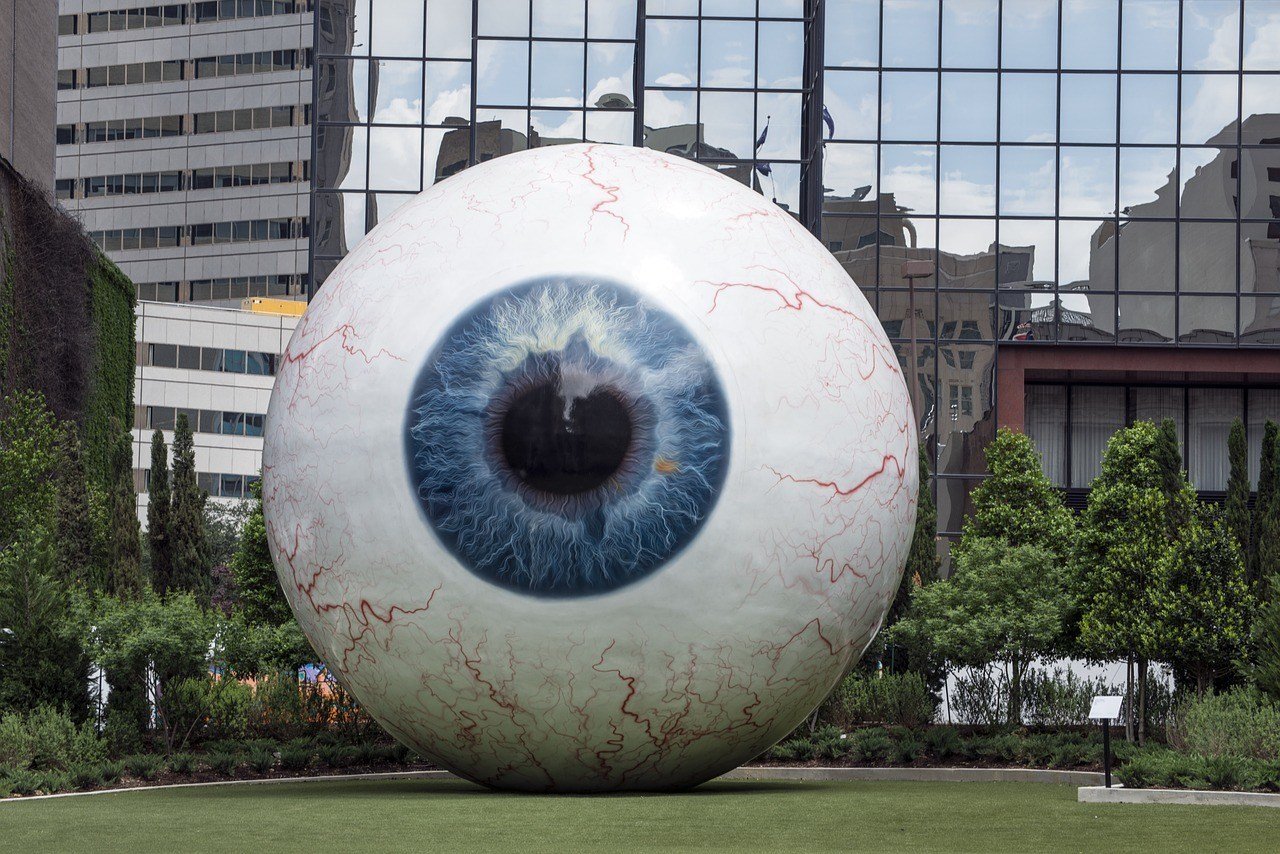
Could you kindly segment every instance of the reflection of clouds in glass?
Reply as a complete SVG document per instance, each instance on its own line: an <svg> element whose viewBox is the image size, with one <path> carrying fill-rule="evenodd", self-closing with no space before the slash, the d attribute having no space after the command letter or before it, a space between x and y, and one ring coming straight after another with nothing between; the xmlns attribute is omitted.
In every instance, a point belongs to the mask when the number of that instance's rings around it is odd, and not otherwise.
<svg viewBox="0 0 1280 854"><path fill-rule="evenodd" d="M943 39L943 64L948 67L962 67L995 68L997 58L997 34L998 0L970 0L961 3L953 2L944 3L942 13Z"/></svg>
<svg viewBox="0 0 1280 854"><path fill-rule="evenodd" d="M1066 216L1109 216L1115 211L1115 149L1108 148L1064 148L1061 153L1060 180L1060 214Z"/></svg>
<svg viewBox="0 0 1280 854"><path fill-rule="evenodd" d="M585 30L585 4L580 0L534 0L532 26L533 36L582 38Z"/></svg>
<svg viewBox="0 0 1280 854"><path fill-rule="evenodd" d="M483 36L523 36L529 34L529 19L530 5L528 0L484 0L478 4L478 35Z"/></svg>
<svg viewBox="0 0 1280 854"><path fill-rule="evenodd" d="M1184 70L1233 69L1237 67L1239 44L1239 6L1236 2L1225 3L1220 0L1185 0L1183 7L1182 30L1182 66Z"/></svg>
<svg viewBox="0 0 1280 854"><path fill-rule="evenodd" d="M645 95L644 119L647 126L653 128L662 128L685 124L693 124L696 120L696 105L694 93L658 91L648 91Z"/></svg>
<svg viewBox="0 0 1280 854"><path fill-rule="evenodd" d="M838 144L829 144L824 147L823 156L823 171L822 175L824 187L831 191L827 196L848 197L853 195L856 189L867 186L874 187L876 183L876 156L875 145ZM874 199L874 190L867 197Z"/></svg>
<svg viewBox="0 0 1280 854"><path fill-rule="evenodd" d="M416 191L420 190L419 171L422 158L421 149L422 132L419 128L376 127L370 129L369 186L370 190L399 190Z"/></svg>
<svg viewBox="0 0 1280 854"><path fill-rule="evenodd" d="M1116 40L1117 36L1118 4L1115 0L1064 0L1062 8L1062 59L1064 68L1115 68L1117 56Z"/></svg>
<svg viewBox="0 0 1280 854"><path fill-rule="evenodd" d="M1176 69L1178 48L1178 15L1170 13L1168 0L1125 0L1123 8L1122 37L1123 67L1129 69Z"/></svg>
<svg viewBox="0 0 1280 854"><path fill-rule="evenodd" d="M1161 216L1172 215L1173 209L1171 194L1166 194L1166 202L1157 205L1156 191L1170 184L1175 167L1176 150L1171 149L1125 149L1121 151L1119 182L1121 210L1150 205L1130 212L1135 215L1146 216Z"/></svg>
<svg viewBox="0 0 1280 854"><path fill-rule="evenodd" d="M1272 3L1267 6L1252 2L1246 5L1244 67L1250 70L1274 70L1280 67L1280 4Z"/></svg>
<svg viewBox="0 0 1280 854"><path fill-rule="evenodd" d="M424 4L419 0L377 0L373 7L372 26L372 54L386 56L416 56L420 54L422 45Z"/></svg>
<svg viewBox="0 0 1280 854"><path fill-rule="evenodd" d="M757 139L768 121L768 132L765 143L754 154L759 159L776 158L798 160L801 155L801 145L800 132L801 128L802 96L798 94L759 94L757 109Z"/></svg>
<svg viewBox="0 0 1280 854"><path fill-rule="evenodd" d="M883 64L887 67L928 67L937 64L937 33L939 4L933 0L883 0L883 31L882 40Z"/></svg>
<svg viewBox="0 0 1280 854"><path fill-rule="evenodd" d="M418 62L408 62L382 60L378 62L377 87L374 108L373 121L377 123L404 124L417 124L421 119L422 96L422 64Z"/></svg>
<svg viewBox="0 0 1280 854"><path fill-rule="evenodd" d="M995 214L995 182L996 160L994 147L943 147L940 174L940 212L944 214L967 214L990 215Z"/></svg>
<svg viewBox="0 0 1280 854"><path fill-rule="evenodd" d="M445 57L469 58L471 54L471 35L472 7L471 0L432 0L427 4L426 15L426 38L425 43L426 57Z"/></svg>
<svg viewBox="0 0 1280 854"><path fill-rule="evenodd" d="M1238 77L1231 75L1208 75L1184 74L1182 80L1182 143L1187 144L1200 144L1212 141L1227 141L1227 136L1234 140L1235 133L1230 131L1223 137L1223 130L1232 128L1236 121Z"/></svg>
<svg viewBox="0 0 1280 854"><path fill-rule="evenodd" d="M701 60L701 82L703 86L716 87L743 88L751 86L755 53L755 29L753 23L733 21L704 21L702 27Z"/></svg>
<svg viewBox="0 0 1280 854"><path fill-rule="evenodd" d="M1001 151L1000 172L1000 214L1052 215L1054 211L1055 185L1055 166L1053 149L1006 147Z"/></svg>
<svg viewBox="0 0 1280 854"><path fill-rule="evenodd" d="M881 152L881 166L880 193L893 193L898 205L919 214L928 214L935 211L935 151L932 147L884 145Z"/></svg>
<svg viewBox="0 0 1280 854"><path fill-rule="evenodd" d="M477 99L480 103L497 105L524 104L528 96L528 42L492 41L480 40L477 50L478 67L477 82L478 88Z"/></svg>
<svg viewBox="0 0 1280 854"><path fill-rule="evenodd" d="M877 76L875 72L848 71L830 71L825 74L824 103L834 122L836 137L850 139L875 139L877 135L879 102Z"/></svg>
<svg viewBox="0 0 1280 854"><path fill-rule="evenodd" d="M471 88L470 83L470 67L468 63L427 63L426 78L426 98L427 108L425 114L426 124L441 124L451 117L468 117L470 113Z"/></svg>
<svg viewBox="0 0 1280 854"><path fill-rule="evenodd" d="M844 0L844 2L829 2L825 4L824 56L826 64L831 66L860 67L877 66L879 58L878 34L879 0Z"/></svg>
<svg viewBox="0 0 1280 854"><path fill-rule="evenodd" d="M648 19L646 24L645 60L646 72L646 83L650 85L686 85L682 84L665 84L661 82L662 78L674 74L691 82L697 75L698 47L698 31L696 22Z"/></svg>

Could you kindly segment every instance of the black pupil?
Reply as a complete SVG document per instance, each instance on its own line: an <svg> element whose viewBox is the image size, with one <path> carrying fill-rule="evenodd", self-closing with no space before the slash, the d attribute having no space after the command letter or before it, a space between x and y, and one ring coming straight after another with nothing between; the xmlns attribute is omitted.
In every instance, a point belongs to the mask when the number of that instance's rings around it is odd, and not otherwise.
<svg viewBox="0 0 1280 854"><path fill-rule="evenodd" d="M553 494L570 495L589 491L606 482L619 468L631 444L632 424L625 404L614 394L605 389L595 390L585 397L577 397L567 406L558 382L549 382L528 390L515 400L502 420L502 452L512 471L530 487Z"/></svg>

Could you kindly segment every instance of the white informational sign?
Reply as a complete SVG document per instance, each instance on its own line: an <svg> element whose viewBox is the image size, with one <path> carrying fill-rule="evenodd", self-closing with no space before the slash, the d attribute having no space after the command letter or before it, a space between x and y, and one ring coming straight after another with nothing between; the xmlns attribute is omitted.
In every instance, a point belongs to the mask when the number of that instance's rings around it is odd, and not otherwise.
<svg viewBox="0 0 1280 854"><path fill-rule="evenodd" d="M1105 720L1114 720L1120 717L1122 696L1099 695L1093 697L1091 707L1088 716L1090 720L1100 721Z"/></svg>

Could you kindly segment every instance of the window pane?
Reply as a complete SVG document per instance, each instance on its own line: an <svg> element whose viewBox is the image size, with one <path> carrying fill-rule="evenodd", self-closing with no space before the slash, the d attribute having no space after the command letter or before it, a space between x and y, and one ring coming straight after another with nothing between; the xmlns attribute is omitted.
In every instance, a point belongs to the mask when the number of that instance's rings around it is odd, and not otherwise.
<svg viewBox="0 0 1280 854"><path fill-rule="evenodd" d="M1054 485L1066 486L1067 397L1067 388L1063 386L1030 385L1026 387L1026 408L1025 415L1027 432L1040 456L1045 474Z"/></svg>
<svg viewBox="0 0 1280 854"><path fill-rule="evenodd" d="M1229 473L1228 440L1231 425L1234 420L1243 416L1243 393L1237 389L1208 389L1192 388L1188 390L1189 428L1189 444L1188 474L1194 486L1201 491L1218 491L1225 490Z"/></svg>
<svg viewBox="0 0 1280 854"><path fill-rule="evenodd" d="M1123 388L1107 386L1077 386L1071 390L1071 487L1086 488L1101 471L1101 463L1107 442L1114 433L1125 426L1125 396Z"/></svg>

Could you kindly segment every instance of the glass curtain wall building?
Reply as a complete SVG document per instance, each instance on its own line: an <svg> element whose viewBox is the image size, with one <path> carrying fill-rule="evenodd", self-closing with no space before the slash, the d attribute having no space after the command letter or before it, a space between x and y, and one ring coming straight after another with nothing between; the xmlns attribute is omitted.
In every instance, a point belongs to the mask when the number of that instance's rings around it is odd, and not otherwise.
<svg viewBox="0 0 1280 854"><path fill-rule="evenodd" d="M1001 424L1031 433L1055 482L1082 491L1098 471L1102 448L1112 431L1139 418L1175 418L1192 480L1209 496L1226 486L1226 433L1236 416L1246 422L1255 476L1263 422L1280 418L1280 12L1280 0L430 0L318 0L312 263L315 287L360 237L408 196L464 167L526 147L584 140L650 146L700 160L776 200L818 235L876 307L912 382L922 434L933 463L941 534L960 532L969 491L985 473L982 448Z"/></svg>

